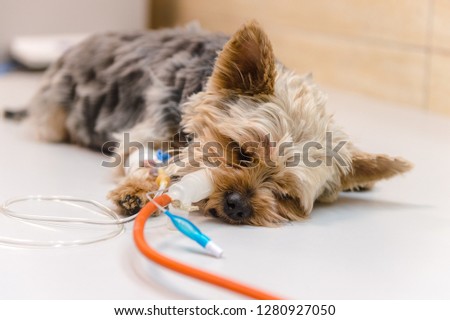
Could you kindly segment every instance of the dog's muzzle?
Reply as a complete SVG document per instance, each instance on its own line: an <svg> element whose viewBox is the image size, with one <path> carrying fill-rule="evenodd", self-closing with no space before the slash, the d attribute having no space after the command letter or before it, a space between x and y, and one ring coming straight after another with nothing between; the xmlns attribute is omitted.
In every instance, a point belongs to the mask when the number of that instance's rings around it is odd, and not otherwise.
<svg viewBox="0 0 450 320"><path fill-rule="evenodd" d="M252 207L247 198L238 192L230 192L225 195L224 201L224 205L223 209L226 215L231 219L238 222L249 218L253 213Z"/></svg>

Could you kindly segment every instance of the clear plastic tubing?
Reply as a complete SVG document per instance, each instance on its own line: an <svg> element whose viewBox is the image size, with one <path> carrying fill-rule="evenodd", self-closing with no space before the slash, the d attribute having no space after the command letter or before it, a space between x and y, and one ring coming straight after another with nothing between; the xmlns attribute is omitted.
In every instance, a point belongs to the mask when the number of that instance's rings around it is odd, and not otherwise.
<svg viewBox="0 0 450 320"><path fill-rule="evenodd" d="M24 222L43 223L52 223L60 226L68 224L105 225L115 226L114 230L95 238L76 240L58 240L38 241L30 239L24 239L0 237L0 245L24 247L45 248L70 247L90 244L99 242L114 238L124 232L124 226L123 224L133 220L136 216L122 218L115 212L109 208L98 202L93 200L88 200L66 196L38 196L32 196L13 198L6 201L0 208L0 212L6 216L17 219ZM49 201L62 203L73 206L79 207L85 210L108 218L103 220L97 219L91 219L72 217L39 216L35 215L17 212L10 209L13 204L26 201ZM82 205L93 205L97 210L89 209Z"/></svg>
<svg viewBox="0 0 450 320"><path fill-rule="evenodd" d="M43 223L52 223L58 225L77 224L115 226L114 230L96 238L91 239L67 241L63 240L38 241L29 239L21 239L0 237L0 245L16 246L23 247L69 247L90 244L114 238L124 232L124 224L134 220L138 214L122 218L114 211L102 204L96 201L66 196L46 196L37 195L33 196L19 197L7 200L0 208L0 213L6 216L17 219L24 222ZM175 207L169 204L169 210L177 215L187 216L188 212L184 208L189 208L192 204L208 197L211 193L213 188L212 183L207 171L203 169L189 174L185 176L178 182L170 187L167 193L174 200L179 200L182 206L181 208ZM13 204L27 201L49 201L63 203L67 205L75 206L92 213L106 217L108 219L93 219L73 217L38 216L36 215L18 212L10 209ZM97 210L88 209L85 205L93 205Z"/></svg>

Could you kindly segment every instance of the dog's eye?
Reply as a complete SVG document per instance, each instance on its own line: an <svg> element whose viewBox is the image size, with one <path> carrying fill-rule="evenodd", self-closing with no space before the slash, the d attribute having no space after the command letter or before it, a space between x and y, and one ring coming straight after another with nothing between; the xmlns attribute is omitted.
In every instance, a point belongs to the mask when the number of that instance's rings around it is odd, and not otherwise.
<svg viewBox="0 0 450 320"><path fill-rule="evenodd" d="M255 159L254 155L251 153L247 152L244 150L240 148L238 151L238 162L240 166L247 167L254 163Z"/></svg>
<svg viewBox="0 0 450 320"><path fill-rule="evenodd" d="M238 142L232 140L228 145L232 154L232 162L242 167L249 167L253 164L255 163L256 157L254 153L240 146Z"/></svg>

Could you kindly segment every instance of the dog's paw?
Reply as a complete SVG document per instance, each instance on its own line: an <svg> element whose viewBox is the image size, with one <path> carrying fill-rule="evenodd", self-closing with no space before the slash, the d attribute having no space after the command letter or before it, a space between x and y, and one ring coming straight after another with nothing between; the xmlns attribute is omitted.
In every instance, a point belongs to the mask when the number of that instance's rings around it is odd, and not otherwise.
<svg viewBox="0 0 450 320"><path fill-rule="evenodd" d="M116 205L124 214L131 215L136 214L148 201L146 195L148 192L157 190L157 185L154 180L150 177L141 178L131 177L127 177L125 181L120 184L113 190L108 194L108 198L113 201Z"/></svg>

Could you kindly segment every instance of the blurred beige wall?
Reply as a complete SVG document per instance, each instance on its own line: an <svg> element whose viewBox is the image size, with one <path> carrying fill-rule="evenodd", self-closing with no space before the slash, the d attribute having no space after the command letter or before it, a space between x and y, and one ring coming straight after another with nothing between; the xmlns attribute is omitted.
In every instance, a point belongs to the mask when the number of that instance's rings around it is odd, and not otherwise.
<svg viewBox="0 0 450 320"><path fill-rule="evenodd" d="M183 24L193 20L199 20L202 26L210 30L231 33L239 27L243 22L254 18L260 22L272 40L277 57L288 66L300 72L313 72L315 79L319 83L365 94L418 108L427 109L450 114L450 107L447 96L450 91L450 0L444 0L255 0L153 0L152 15L152 27L162 27Z"/></svg>
<svg viewBox="0 0 450 320"><path fill-rule="evenodd" d="M7 46L12 37L20 35L54 34L71 33L83 33L109 30L132 29L141 29L148 26L148 0L0 0L0 60L5 57Z"/></svg>

